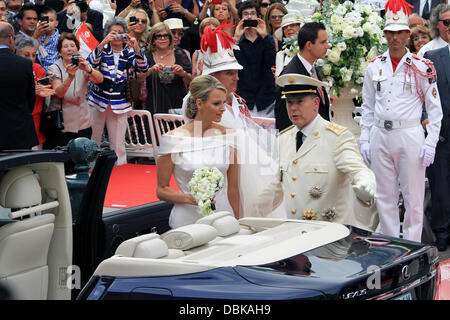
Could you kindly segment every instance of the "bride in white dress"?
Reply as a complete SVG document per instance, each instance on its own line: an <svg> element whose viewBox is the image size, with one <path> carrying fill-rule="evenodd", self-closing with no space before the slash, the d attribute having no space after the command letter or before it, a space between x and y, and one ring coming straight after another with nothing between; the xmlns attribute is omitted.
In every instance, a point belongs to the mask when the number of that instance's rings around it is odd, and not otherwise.
<svg viewBox="0 0 450 320"><path fill-rule="evenodd" d="M195 169L206 166L218 168L223 174L225 178L224 186L217 192L214 200L217 211L231 211L239 219L240 202L239 183L239 170L234 142L234 133L219 125L222 115L225 110L226 90L218 80L210 75L196 77L190 84L191 94L187 110L188 116L194 120L162 136L157 164L157 195L160 200L174 203L169 220L170 227L174 228L193 223L203 216L198 211L197 203L189 192L189 182ZM173 173L180 191L173 190L169 185Z"/></svg>

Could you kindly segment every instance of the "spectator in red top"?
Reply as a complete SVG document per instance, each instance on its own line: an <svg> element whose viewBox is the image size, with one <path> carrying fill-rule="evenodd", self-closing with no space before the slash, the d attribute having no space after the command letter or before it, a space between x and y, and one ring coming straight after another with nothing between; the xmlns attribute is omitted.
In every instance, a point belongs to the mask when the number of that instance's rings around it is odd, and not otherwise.
<svg viewBox="0 0 450 320"><path fill-rule="evenodd" d="M36 96L35 105L32 114L37 136L40 144L32 148L36 150L41 150L43 143L45 140L45 136L40 130L40 120L45 98L50 96L55 93L50 84L44 85L36 81L46 77L45 71L42 66L35 62L37 53L37 49L39 45L38 41L32 38L22 38L19 42L15 44L16 52L19 55L25 58L30 59L33 63L33 71L35 79L35 88Z"/></svg>

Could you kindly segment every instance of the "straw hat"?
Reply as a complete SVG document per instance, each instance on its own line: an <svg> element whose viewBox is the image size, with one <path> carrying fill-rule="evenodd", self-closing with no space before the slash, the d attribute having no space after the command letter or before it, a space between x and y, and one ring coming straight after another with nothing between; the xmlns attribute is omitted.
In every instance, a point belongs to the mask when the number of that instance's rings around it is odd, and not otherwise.
<svg viewBox="0 0 450 320"><path fill-rule="evenodd" d="M298 14L295 14L289 13L283 16L281 26L275 31L274 36L280 41L284 40L283 39L283 28L289 25L295 24L299 24L302 25L303 23L302 19L300 18Z"/></svg>
<svg viewBox="0 0 450 320"><path fill-rule="evenodd" d="M176 29L181 29L185 30L190 28L188 27L183 26L183 22L182 19L176 18L170 18L163 21L167 26L168 24L169 29L173 30Z"/></svg>

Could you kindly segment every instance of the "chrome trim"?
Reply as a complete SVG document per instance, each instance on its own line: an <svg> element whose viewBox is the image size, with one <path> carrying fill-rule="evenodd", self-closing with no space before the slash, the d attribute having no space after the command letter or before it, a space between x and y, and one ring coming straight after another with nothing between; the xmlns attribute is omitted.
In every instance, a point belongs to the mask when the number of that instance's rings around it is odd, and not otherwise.
<svg viewBox="0 0 450 320"><path fill-rule="evenodd" d="M413 289L418 286L423 284L436 276L436 269L435 269L427 275L422 277L421 278L414 281L401 287L395 289L387 293L384 293L380 295L368 298L367 300L385 300L392 299L404 293Z"/></svg>

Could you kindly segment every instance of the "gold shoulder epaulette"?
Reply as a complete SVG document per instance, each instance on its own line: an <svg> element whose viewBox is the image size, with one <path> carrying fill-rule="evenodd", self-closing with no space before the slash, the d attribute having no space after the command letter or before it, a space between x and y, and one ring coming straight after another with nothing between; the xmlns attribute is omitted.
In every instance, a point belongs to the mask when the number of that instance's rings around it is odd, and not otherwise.
<svg viewBox="0 0 450 320"><path fill-rule="evenodd" d="M291 125L291 126L284 129L279 132L278 135L280 135L286 132L294 127L294 125Z"/></svg>
<svg viewBox="0 0 450 320"><path fill-rule="evenodd" d="M341 134L346 130L347 130L347 127L342 126L338 124L330 122L327 126L326 129L327 129L333 132L337 135L339 136Z"/></svg>

